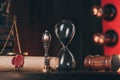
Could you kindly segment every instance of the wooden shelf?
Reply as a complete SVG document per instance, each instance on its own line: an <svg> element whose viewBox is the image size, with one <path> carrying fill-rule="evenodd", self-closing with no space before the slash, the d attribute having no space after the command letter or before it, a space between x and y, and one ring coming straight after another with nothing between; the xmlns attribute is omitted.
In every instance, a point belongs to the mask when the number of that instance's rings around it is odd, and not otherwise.
<svg viewBox="0 0 120 80"><path fill-rule="evenodd" d="M115 72L95 72L79 71L74 71L70 72L51 72L47 73L37 72L0 72L0 80L120 80L120 74L118 74Z"/></svg>

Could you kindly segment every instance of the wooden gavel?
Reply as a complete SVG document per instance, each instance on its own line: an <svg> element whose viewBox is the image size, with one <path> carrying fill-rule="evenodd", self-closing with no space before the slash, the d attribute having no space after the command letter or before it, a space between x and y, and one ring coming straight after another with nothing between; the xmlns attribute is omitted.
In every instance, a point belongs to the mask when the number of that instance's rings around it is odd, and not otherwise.
<svg viewBox="0 0 120 80"><path fill-rule="evenodd" d="M120 55L106 56L101 56L97 55L93 56L91 55L89 55L85 57L84 62L84 66L86 70L95 71L117 71L119 69L120 65Z"/></svg>

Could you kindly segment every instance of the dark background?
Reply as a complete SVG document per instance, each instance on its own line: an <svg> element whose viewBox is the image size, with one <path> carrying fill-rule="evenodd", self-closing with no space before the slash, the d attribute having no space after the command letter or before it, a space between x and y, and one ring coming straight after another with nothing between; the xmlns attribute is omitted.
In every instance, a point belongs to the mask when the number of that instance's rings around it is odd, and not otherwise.
<svg viewBox="0 0 120 80"><path fill-rule="evenodd" d="M12 0L11 7L11 13L12 15L16 15L18 18L17 24L20 38L21 46L23 52L27 51L28 52L30 56L42 56L44 55L44 51L43 44L41 39L42 33L46 30L47 30L51 33L52 37L52 40L51 45L49 51L50 56L57 56L58 53L61 47L62 47L56 36L55 37L54 27L56 23L61 21L64 20L71 20L74 24L76 28L76 33L73 39L69 45L69 48L73 54L76 60L77 64L77 69L82 69L83 61L84 61L84 57L88 55L102 55L103 53L103 51L102 46L94 44L92 40L92 37L94 33L103 31L102 30L101 21L102 20L91 15L91 9L93 5L100 5L100 0Z"/></svg>

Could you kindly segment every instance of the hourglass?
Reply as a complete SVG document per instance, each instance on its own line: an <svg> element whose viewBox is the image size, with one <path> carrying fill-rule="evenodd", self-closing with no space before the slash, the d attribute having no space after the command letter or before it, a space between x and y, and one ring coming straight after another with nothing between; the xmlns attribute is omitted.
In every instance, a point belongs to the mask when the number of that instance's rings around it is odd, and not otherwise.
<svg viewBox="0 0 120 80"><path fill-rule="evenodd" d="M70 71L74 69L76 65L76 62L73 55L69 49L67 47L69 43L70 43L73 38L75 34L75 27L73 23L69 20L64 20L60 22L58 22L55 26L55 33L57 37L62 45L62 47L58 55L59 61L58 68L57 66L58 71Z"/></svg>

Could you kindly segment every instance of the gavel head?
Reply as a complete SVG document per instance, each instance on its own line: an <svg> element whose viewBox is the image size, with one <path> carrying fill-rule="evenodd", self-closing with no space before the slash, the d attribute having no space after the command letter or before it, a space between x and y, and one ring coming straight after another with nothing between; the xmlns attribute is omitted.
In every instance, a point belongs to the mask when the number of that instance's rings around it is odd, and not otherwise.
<svg viewBox="0 0 120 80"><path fill-rule="evenodd" d="M100 71L105 70L103 71L111 70L111 61L112 57L108 57L106 56L107 57L103 56L95 55L96 56L89 55L85 57L84 61L84 65L85 69L90 70L96 71Z"/></svg>
<svg viewBox="0 0 120 80"><path fill-rule="evenodd" d="M120 73L120 55L106 56L94 55L96 56L89 55L85 57L84 61L84 65L85 69L89 70L98 71L115 71Z"/></svg>

